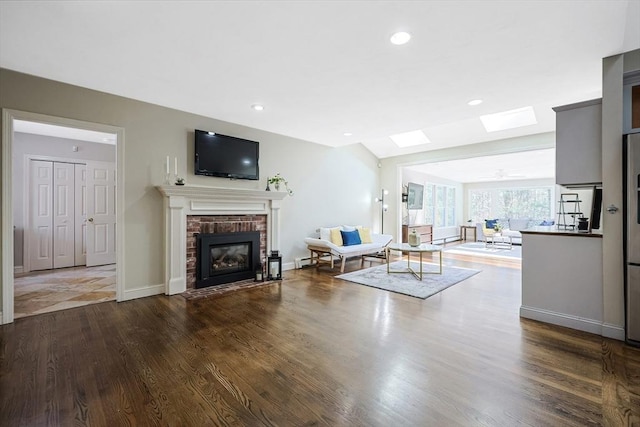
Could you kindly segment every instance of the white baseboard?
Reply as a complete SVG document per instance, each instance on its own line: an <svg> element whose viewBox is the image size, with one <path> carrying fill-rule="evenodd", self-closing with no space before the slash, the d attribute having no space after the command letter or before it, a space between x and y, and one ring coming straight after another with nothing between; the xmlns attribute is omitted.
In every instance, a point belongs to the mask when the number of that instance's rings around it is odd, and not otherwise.
<svg viewBox="0 0 640 427"><path fill-rule="evenodd" d="M124 290L124 295L122 301L125 301L151 296L163 294L165 293L165 285L163 284L156 285L140 288L128 290Z"/></svg>
<svg viewBox="0 0 640 427"><path fill-rule="evenodd" d="M591 333L603 336L603 324L601 321L574 316L531 307L521 306L520 311L520 316L526 318L552 324Z"/></svg>
<svg viewBox="0 0 640 427"><path fill-rule="evenodd" d="M299 269L306 265L310 265L311 261L311 258L309 257L303 257L301 258L295 258L294 265L295 265L295 269Z"/></svg>
<svg viewBox="0 0 640 427"><path fill-rule="evenodd" d="M14 274L20 274L24 272L24 267L22 266L14 266Z"/></svg>
<svg viewBox="0 0 640 427"><path fill-rule="evenodd" d="M602 328L602 336L609 338L618 340L625 341L625 330L623 326L603 323Z"/></svg>
<svg viewBox="0 0 640 427"><path fill-rule="evenodd" d="M292 270L296 268L296 266L294 262L291 262L287 263L283 263L282 266L282 270L284 271L288 270Z"/></svg>

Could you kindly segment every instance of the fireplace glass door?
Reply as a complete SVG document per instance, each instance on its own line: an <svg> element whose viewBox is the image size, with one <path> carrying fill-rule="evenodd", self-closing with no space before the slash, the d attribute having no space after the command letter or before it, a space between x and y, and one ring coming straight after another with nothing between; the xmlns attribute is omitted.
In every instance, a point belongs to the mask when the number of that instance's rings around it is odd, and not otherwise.
<svg viewBox="0 0 640 427"><path fill-rule="evenodd" d="M251 247L250 243L237 243L239 244L217 245L210 248L211 259L210 266L210 276L233 273L246 270L251 270L251 264L250 260L251 254Z"/></svg>
<svg viewBox="0 0 640 427"><path fill-rule="evenodd" d="M260 261L260 232L217 233L209 234L201 234L197 235L196 288L222 284L253 278L255 269Z"/></svg>

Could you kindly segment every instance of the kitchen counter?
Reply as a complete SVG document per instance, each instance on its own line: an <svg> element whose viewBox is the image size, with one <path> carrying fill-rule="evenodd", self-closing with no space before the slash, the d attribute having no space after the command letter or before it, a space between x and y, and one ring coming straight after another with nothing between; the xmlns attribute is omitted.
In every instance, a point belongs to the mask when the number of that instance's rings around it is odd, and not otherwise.
<svg viewBox="0 0 640 427"><path fill-rule="evenodd" d="M522 248L522 304L520 310L521 317L558 325L601 335L610 336L610 331L604 331L608 326L603 321L603 262L602 233L585 233L569 230L558 230L553 227L536 227L521 232L523 237Z"/></svg>
<svg viewBox="0 0 640 427"><path fill-rule="evenodd" d="M523 234L532 234L561 236L580 237L591 237L602 238L602 234L601 230L595 230L591 232L585 232L574 230L560 230L553 226L536 226L520 231L522 235Z"/></svg>

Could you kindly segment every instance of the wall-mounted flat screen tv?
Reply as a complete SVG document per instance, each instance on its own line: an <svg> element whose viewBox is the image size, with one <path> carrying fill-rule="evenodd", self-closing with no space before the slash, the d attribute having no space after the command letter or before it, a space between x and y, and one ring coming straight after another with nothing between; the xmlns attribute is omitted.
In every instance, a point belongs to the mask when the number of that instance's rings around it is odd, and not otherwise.
<svg viewBox="0 0 640 427"><path fill-rule="evenodd" d="M236 179L259 180L259 146L258 142L201 130L195 130L195 175L201 175Z"/></svg>
<svg viewBox="0 0 640 427"><path fill-rule="evenodd" d="M420 184L409 182L408 185L408 189L407 208L409 209L416 210L423 209L424 186Z"/></svg>

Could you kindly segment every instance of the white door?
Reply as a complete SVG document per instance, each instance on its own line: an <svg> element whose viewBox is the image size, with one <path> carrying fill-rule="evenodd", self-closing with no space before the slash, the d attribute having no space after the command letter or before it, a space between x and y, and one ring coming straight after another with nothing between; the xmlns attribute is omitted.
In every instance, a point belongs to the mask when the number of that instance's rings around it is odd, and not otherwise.
<svg viewBox="0 0 640 427"><path fill-rule="evenodd" d="M86 219L87 221L86 208L87 205L86 200L87 193L86 184L86 166L83 164L75 164L75 249L75 266L86 265Z"/></svg>
<svg viewBox="0 0 640 427"><path fill-rule="evenodd" d="M54 188L53 203L53 268L73 267L75 263L75 232L74 227L75 217L74 208L75 210L74 197L75 190L74 179L74 165L70 163L61 163L55 162L53 165L53 184Z"/></svg>
<svg viewBox="0 0 640 427"><path fill-rule="evenodd" d="M116 260L115 252L116 218L115 201L116 179L115 162L103 162L87 161L86 167L87 171L87 243L86 266L113 264Z"/></svg>
<svg viewBox="0 0 640 427"><path fill-rule="evenodd" d="M30 166L29 218L29 256L30 270L40 270L53 268L53 231L52 227L53 223L53 216L52 212L53 204L52 200L53 196L53 163L45 161L38 161L32 160Z"/></svg>

